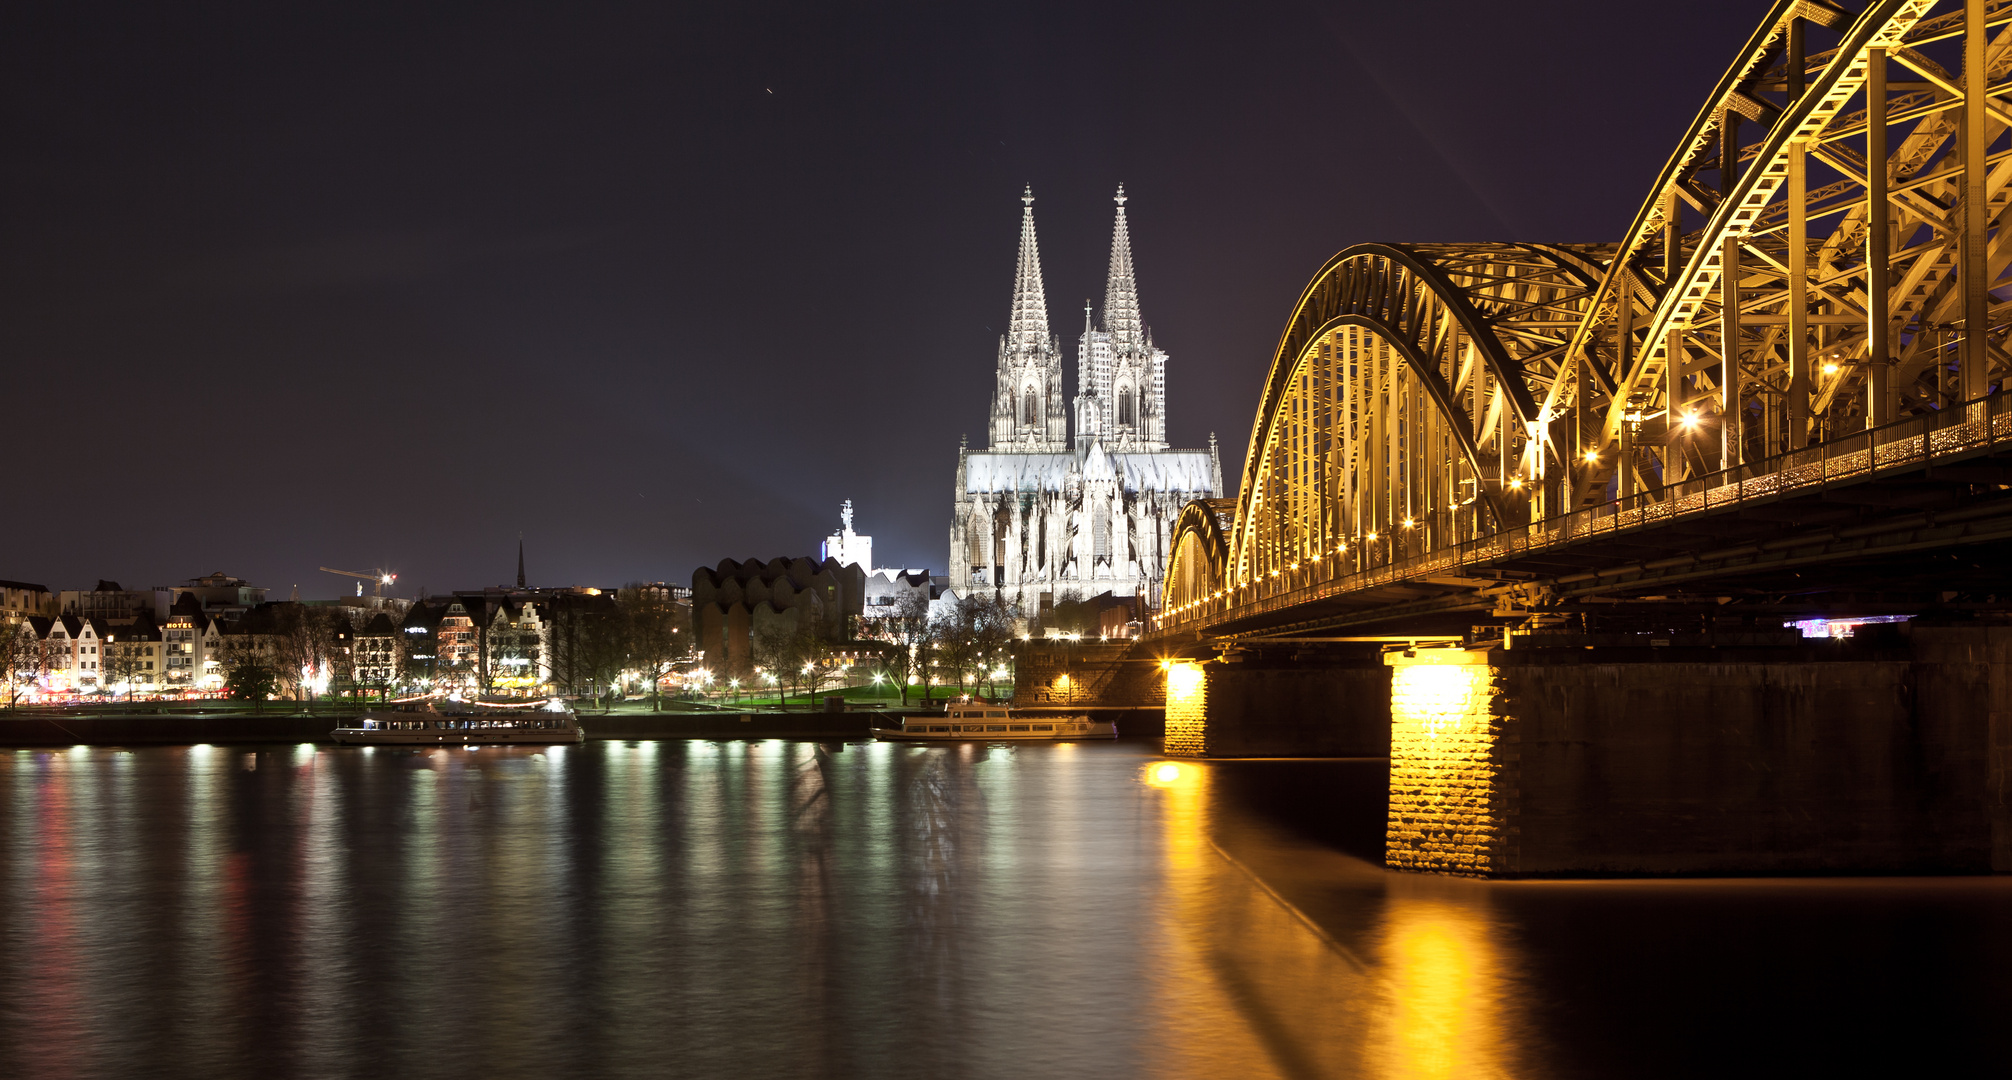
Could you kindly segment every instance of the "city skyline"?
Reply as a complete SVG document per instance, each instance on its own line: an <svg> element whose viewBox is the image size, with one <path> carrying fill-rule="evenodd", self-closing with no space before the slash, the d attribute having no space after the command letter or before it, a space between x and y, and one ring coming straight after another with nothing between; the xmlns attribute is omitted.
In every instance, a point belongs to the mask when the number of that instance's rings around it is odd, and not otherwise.
<svg viewBox="0 0 2012 1080"><path fill-rule="evenodd" d="M1602 5L1563 3L1442 23L1432 12L1266 7L1225 26L1204 10L1034 9L1007 21L968 13L638 15L602 9L553 18L346 9L276 13L251 23L222 14L16 9L7 17L9 193L0 338L24 401L81 418L44 488L51 520L82 523L10 539L6 572L56 588L108 578L157 585L220 570L309 598L348 590L316 566L391 566L406 594L511 581L521 532L535 583L683 580L697 564L810 553L849 498L889 564L943 568L942 462L962 435L982 439L988 389L1023 186L1042 197L1044 263L1058 328L1079 300L1102 295L1110 190L1126 184L1156 338L1179 344L1183 401L1168 436L1180 446L1220 435L1226 477L1239 474L1252 407L1292 291L1337 248L1358 240L1608 236L1717 71L1686 56L1724 52L1717 28L1749 17L1733 4L1633 50L1638 86L1624 101L1578 91L1579 74L1551 64L1504 72L1500 94L1584 97L1574 130L1535 138L1488 123L1428 68L1398 68L1398 46L1429 39L1449 70L1503 49L1594 53L1631 35ZM145 510L147 539L102 527L128 510ZM1400 165L1364 168L1358 145ZM134 464L135 435L157 448Z"/></svg>

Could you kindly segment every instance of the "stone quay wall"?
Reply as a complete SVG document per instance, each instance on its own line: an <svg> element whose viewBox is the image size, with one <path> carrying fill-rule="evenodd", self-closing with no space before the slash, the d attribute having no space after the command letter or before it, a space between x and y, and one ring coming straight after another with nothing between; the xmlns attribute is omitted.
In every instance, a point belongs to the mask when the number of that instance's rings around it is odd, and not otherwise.
<svg viewBox="0 0 2012 1080"><path fill-rule="evenodd" d="M1013 649L1015 681L1012 703L1015 707L1064 706L1159 709L1166 704L1164 670L1152 652L1131 642L1074 642L1044 639L1019 642Z"/></svg>

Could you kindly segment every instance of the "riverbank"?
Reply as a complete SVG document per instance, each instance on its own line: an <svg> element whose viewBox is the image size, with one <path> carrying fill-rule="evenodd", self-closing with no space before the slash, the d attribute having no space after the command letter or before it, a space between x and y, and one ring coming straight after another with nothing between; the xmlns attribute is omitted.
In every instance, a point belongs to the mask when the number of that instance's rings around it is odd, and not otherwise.
<svg viewBox="0 0 2012 1080"><path fill-rule="evenodd" d="M0 746L102 746L329 742L333 731L349 714L251 714L239 712L76 712L44 710L29 714L0 716ZM582 713L580 719L587 739L841 739L870 737L870 729L904 715L930 715L917 710L825 712L760 710L737 712L644 712ZM1158 710L1029 710L1015 710L1028 715L1090 714L1093 719L1117 721L1122 735L1158 737L1163 733L1164 721Z"/></svg>

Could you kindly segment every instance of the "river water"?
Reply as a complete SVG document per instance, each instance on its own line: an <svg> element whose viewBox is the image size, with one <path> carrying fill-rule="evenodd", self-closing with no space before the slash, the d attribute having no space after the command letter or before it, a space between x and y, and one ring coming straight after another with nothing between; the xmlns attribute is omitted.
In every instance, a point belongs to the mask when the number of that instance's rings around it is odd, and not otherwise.
<svg viewBox="0 0 2012 1080"><path fill-rule="evenodd" d="M1152 743L938 747L695 741L415 752L311 746L0 750L0 1076L1311 1077L1589 1077L1852 1074L1887 1065L1916 1076L2007 1072L2000 1029L2012 1018L2012 884L2003 878L1490 883L1390 874L1381 869L1382 762L1167 762Z"/></svg>

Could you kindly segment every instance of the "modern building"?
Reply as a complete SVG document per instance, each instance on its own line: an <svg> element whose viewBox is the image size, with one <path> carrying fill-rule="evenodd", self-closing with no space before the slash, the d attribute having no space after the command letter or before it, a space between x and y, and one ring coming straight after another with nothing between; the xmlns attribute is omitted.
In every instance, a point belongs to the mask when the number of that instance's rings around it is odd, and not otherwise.
<svg viewBox="0 0 2012 1080"><path fill-rule="evenodd" d="M862 616L869 621L890 617L904 610L910 598L916 598L925 604L935 600L941 595L939 583L926 571L915 570L881 569L868 574L864 584L864 600Z"/></svg>
<svg viewBox="0 0 2012 1080"><path fill-rule="evenodd" d="M703 667L721 679L753 671L754 642L765 632L779 628L791 633L805 632L832 643L849 640L856 619L863 614L867 575L863 567L826 558L822 560L776 558L768 561L723 559L716 567L697 567L692 576L692 623Z"/></svg>
<svg viewBox="0 0 2012 1080"><path fill-rule="evenodd" d="M827 537L821 546L821 559L837 561L840 565L857 565L871 573L875 569L872 556L872 536L857 533L853 528L854 516L852 501L848 499L841 504L841 528Z"/></svg>
<svg viewBox="0 0 2012 1080"><path fill-rule="evenodd" d="M957 593L991 592L1034 617L1064 596L1086 597L1108 592L1157 607L1175 522L1187 501L1216 497L1223 486L1215 437L1206 450L1171 449L1166 426L1167 353L1154 345L1141 311L1123 194L1119 188L1102 326L1089 320L1079 344L1075 437L1071 439L1063 396L1061 348L1050 331L1029 190L1024 196L1020 245L1008 331L1000 341L988 447L979 451L960 446L950 538L950 578Z"/></svg>
<svg viewBox="0 0 2012 1080"><path fill-rule="evenodd" d="M219 570L211 574L188 580L172 589L174 601L179 602L186 597L193 597L200 606L200 611L211 616L234 620L241 617L248 610L267 601L268 588L249 585L245 580L229 576Z"/></svg>

